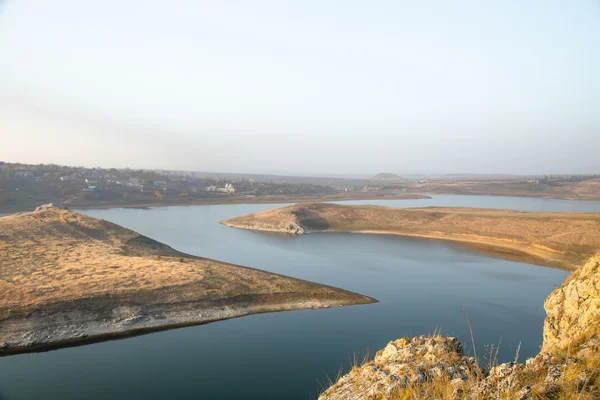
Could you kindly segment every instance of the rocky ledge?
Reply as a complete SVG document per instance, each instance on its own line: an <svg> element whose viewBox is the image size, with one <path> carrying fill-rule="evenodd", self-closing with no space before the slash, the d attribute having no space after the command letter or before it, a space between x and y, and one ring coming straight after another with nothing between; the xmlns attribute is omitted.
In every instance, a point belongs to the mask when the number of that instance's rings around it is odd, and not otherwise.
<svg viewBox="0 0 600 400"><path fill-rule="evenodd" d="M544 341L541 353L523 363L512 362L495 366L489 370L480 366L476 359L465 355L461 343L457 339L435 336L397 339L378 352L373 361L355 367L319 396L319 400L376 399L451 399L456 400L497 399L600 399L600 253L583 267L572 274L563 284L549 295L545 303L547 315L544 328Z"/></svg>
<svg viewBox="0 0 600 400"><path fill-rule="evenodd" d="M63 206L55 204L56 203L47 203L49 204L44 204L39 206L35 208L34 212L39 212L52 209L67 210L68 210L68 207Z"/></svg>

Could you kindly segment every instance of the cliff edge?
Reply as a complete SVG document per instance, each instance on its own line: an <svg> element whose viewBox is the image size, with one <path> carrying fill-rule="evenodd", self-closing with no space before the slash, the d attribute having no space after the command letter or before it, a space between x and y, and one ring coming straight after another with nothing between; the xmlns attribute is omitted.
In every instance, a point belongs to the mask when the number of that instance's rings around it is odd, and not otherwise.
<svg viewBox="0 0 600 400"><path fill-rule="evenodd" d="M544 340L541 353L523 363L512 362L495 366L488 370L482 367L475 358L466 356L458 339L435 336L397 339L378 352L373 361L355 367L320 395L319 400L378 399L450 399L454 400L505 399L534 400L543 399L600 399L600 253L593 257L580 269L576 271L558 288L549 295L544 304L547 314L544 327Z"/></svg>

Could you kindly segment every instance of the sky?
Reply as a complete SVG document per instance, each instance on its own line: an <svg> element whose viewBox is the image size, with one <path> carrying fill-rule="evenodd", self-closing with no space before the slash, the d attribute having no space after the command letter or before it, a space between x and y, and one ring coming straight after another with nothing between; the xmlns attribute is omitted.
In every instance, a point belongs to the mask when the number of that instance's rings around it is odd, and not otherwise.
<svg viewBox="0 0 600 400"><path fill-rule="evenodd" d="M0 161L227 172L367 175L382 172L407 173L505 173L509 174L600 173L600 0L381 1L323 0L283 1L121 0L87 1L73 0L0 0Z"/></svg>

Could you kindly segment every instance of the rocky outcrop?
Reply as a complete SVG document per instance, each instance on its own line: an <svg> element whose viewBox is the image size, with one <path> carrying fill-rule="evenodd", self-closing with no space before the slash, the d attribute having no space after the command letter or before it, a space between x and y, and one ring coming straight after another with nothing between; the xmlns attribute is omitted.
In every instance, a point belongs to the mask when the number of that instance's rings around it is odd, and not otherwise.
<svg viewBox="0 0 600 400"><path fill-rule="evenodd" d="M590 334L589 329L599 326L600 310L600 254L588 261L583 268L576 271L567 279L563 285L552 292L545 301L544 307L548 315L544 325L544 338L543 351L559 351L567 349L579 336L583 339Z"/></svg>
<svg viewBox="0 0 600 400"><path fill-rule="evenodd" d="M68 210L68 208L63 206L58 205L54 203L49 203L47 204L41 205L35 208L34 212L38 212L47 210L52 209L57 209Z"/></svg>
<svg viewBox="0 0 600 400"><path fill-rule="evenodd" d="M378 352L373 361L355 367L320 395L319 400L400 399L499 399L600 399L600 325L599 298L600 254L594 257L583 267L575 272L546 299L545 308L548 314L544 328L544 342L542 350L535 358L528 359L525 363L510 362L486 369L482 367L475 358L466 356L463 352L461 343L456 339L437 336L397 339Z"/></svg>
<svg viewBox="0 0 600 400"><path fill-rule="evenodd" d="M359 368L355 366L351 372L339 379L337 383L321 395L320 399L356 399L391 398L402 390L415 385L420 385L437 380L443 380L455 388L461 388L464 382L481 373L474 358L464 356L462 345L456 338L430 337L421 336L414 338L401 338L389 343L384 349L379 351L373 361Z"/></svg>
<svg viewBox="0 0 600 400"><path fill-rule="evenodd" d="M276 224L258 223L230 223L227 221L220 222L224 225L241 229L281 233L292 235L302 235L306 233L305 228L298 224L293 222L289 223L285 222Z"/></svg>

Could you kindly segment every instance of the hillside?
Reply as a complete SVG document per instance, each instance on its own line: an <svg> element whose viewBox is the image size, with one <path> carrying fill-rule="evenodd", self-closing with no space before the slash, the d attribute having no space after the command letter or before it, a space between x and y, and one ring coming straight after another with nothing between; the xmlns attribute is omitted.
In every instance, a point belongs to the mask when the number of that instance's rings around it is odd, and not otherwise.
<svg viewBox="0 0 600 400"><path fill-rule="evenodd" d="M468 180L451 179L447 177L443 179L408 183L403 186L407 191L415 193L440 194L479 195L530 197L563 199L596 201L600 200L600 178L586 179L581 181L559 180L544 182L534 179L516 179Z"/></svg>
<svg viewBox="0 0 600 400"><path fill-rule="evenodd" d="M261 312L324 307L375 302L371 298L331 287L262 271L180 253L168 246L112 223L55 207L44 206L31 213L0 218L0 353L34 350L84 341L184 325L196 324Z"/></svg>
<svg viewBox="0 0 600 400"><path fill-rule="evenodd" d="M403 177L393 173L378 173L371 179L376 180L406 180Z"/></svg>
<svg viewBox="0 0 600 400"><path fill-rule="evenodd" d="M448 240L476 247L500 257L568 269L573 269L600 248L600 213L540 213L485 209L449 208L416 208L404 209L375 206L361 206L317 203L304 205L296 205L265 211L231 219L221 223L229 226L246 229L301 234L319 231L390 234Z"/></svg>
<svg viewBox="0 0 600 400"><path fill-rule="evenodd" d="M600 253L570 276L563 284L549 295L545 302L544 307L548 315L544 326L544 339L541 352L524 363L512 362L495 366L492 356L488 365L483 365L481 358L469 357L464 352L462 343L455 338L437 335L397 339L378 352L373 360L354 367L322 393L318 400L374 399L405 400L445 399L459 400L516 399L521 400L564 399L595 400L600 398L600 294Z"/></svg>

